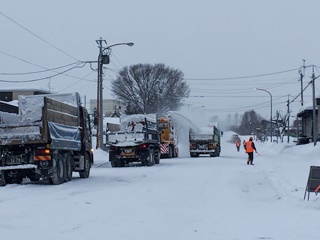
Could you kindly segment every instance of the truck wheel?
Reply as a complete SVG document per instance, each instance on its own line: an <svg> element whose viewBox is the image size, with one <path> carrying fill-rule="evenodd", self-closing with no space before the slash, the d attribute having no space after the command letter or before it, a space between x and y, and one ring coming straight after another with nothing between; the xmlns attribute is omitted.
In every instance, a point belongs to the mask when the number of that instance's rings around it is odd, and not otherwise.
<svg viewBox="0 0 320 240"><path fill-rule="evenodd" d="M54 185L62 184L65 181L66 169L65 159L59 154L53 154L53 173L51 178L51 183Z"/></svg>
<svg viewBox="0 0 320 240"><path fill-rule="evenodd" d="M149 151L149 155L147 161L147 166L153 166L155 163L155 158L154 149L150 149Z"/></svg>
<svg viewBox="0 0 320 240"><path fill-rule="evenodd" d="M109 161L111 162L111 166L113 167L117 167L117 165L115 160L116 156L115 158L115 153L113 151L109 151Z"/></svg>
<svg viewBox="0 0 320 240"><path fill-rule="evenodd" d="M35 175L32 176L29 176L29 179L32 181L39 181L40 179L41 178Z"/></svg>
<svg viewBox="0 0 320 240"><path fill-rule="evenodd" d="M5 173L5 171L4 170L0 170L0 186L6 186ZM0 166L3 166L2 161L3 161L5 160L0 158L0 162ZM1 149L0 151L0 156L1 158L2 152L1 154Z"/></svg>
<svg viewBox="0 0 320 240"><path fill-rule="evenodd" d="M160 162L161 155L160 151L156 151L158 152L155 154L155 164L159 164Z"/></svg>
<svg viewBox="0 0 320 240"><path fill-rule="evenodd" d="M4 170L1 170L0 173L0 186L6 186L7 183L6 183Z"/></svg>
<svg viewBox="0 0 320 240"><path fill-rule="evenodd" d="M80 171L79 172L80 178L88 178L90 174L90 169L91 167L90 163L90 159L88 153L85 153L84 158L84 170Z"/></svg>
<svg viewBox="0 0 320 240"><path fill-rule="evenodd" d="M73 163L72 159L73 160L71 155L69 154L67 154L66 159L66 181L70 181L72 180L73 168Z"/></svg>
<svg viewBox="0 0 320 240"><path fill-rule="evenodd" d="M169 147L168 158L172 158L173 156L172 148L169 144Z"/></svg>
<svg viewBox="0 0 320 240"><path fill-rule="evenodd" d="M115 163L115 167L124 167L125 164L123 159L118 158L114 161Z"/></svg>
<svg viewBox="0 0 320 240"><path fill-rule="evenodd" d="M19 176L17 177L15 177L12 182L12 183L21 184L22 184L23 180L23 178Z"/></svg>

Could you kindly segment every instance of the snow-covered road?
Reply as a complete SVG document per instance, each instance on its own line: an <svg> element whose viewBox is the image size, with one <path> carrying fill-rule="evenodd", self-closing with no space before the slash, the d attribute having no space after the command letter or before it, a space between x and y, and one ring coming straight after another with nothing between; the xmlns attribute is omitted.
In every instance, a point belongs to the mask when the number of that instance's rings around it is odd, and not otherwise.
<svg viewBox="0 0 320 240"><path fill-rule="evenodd" d="M21 185L9 185L0 189L0 225L1 239L41 239L54 240L89 239L102 240L106 239L119 240L158 240L241 239L279 239L283 240L318 239L319 216L320 198L311 193L310 201L304 201L303 197L310 165L315 165L318 161L319 150L312 146L287 146L286 144L256 143L260 155L255 156L255 166L247 166L245 152L236 152L236 147L223 140L221 157L215 158L211 157L162 159L160 164L152 167L133 166L122 168L111 168L104 153L96 151L95 156L96 164L92 169L90 179L81 179L74 175L73 181L57 186L50 186L26 181Z"/></svg>

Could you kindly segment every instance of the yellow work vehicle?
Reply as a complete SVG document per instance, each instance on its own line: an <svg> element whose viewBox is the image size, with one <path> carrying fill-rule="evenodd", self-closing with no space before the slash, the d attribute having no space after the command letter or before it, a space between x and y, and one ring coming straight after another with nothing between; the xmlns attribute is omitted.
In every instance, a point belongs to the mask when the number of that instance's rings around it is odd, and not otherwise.
<svg viewBox="0 0 320 240"><path fill-rule="evenodd" d="M171 158L178 157L178 146L177 142L178 140L175 135L175 130L172 124L170 117L166 118L158 118L158 123L160 140L160 144L161 158Z"/></svg>

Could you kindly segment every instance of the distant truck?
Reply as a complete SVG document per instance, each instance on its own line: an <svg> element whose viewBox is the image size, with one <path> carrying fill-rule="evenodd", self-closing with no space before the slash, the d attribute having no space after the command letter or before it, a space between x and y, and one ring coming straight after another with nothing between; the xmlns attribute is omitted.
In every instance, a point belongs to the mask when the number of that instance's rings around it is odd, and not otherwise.
<svg viewBox="0 0 320 240"><path fill-rule="evenodd" d="M137 114L133 115L120 116L120 131L112 132L107 132L107 145L109 145L109 159L112 167L123 167L127 164L134 162L140 163L144 166L152 166L160 163L160 151L159 134L156 116L155 114Z"/></svg>
<svg viewBox="0 0 320 240"><path fill-rule="evenodd" d="M227 141L230 143L235 143L239 141L241 141L241 140L238 134L233 134L231 139Z"/></svg>
<svg viewBox="0 0 320 240"><path fill-rule="evenodd" d="M160 140L161 159L162 158L171 158L178 157L178 146L177 141L178 141L175 135L175 130L169 117L165 117L167 118L159 118L158 121Z"/></svg>
<svg viewBox="0 0 320 240"><path fill-rule="evenodd" d="M16 183L20 184L24 178L28 178L32 181L37 181L41 179L45 182L51 184L61 184L72 179L73 172L79 172L80 178L88 178L90 174L90 169L93 163L93 158L91 132L89 115L86 109L80 105L80 97L78 93L73 93L69 94L58 94L18 96L19 115L13 118L6 120L4 116L0 125L0 186L4 186L7 184Z"/></svg>
<svg viewBox="0 0 320 240"><path fill-rule="evenodd" d="M209 129L211 130L209 132L205 131L200 133L194 133L191 129L189 133L190 152L190 156L193 157L198 157L199 155L208 154L212 157L216 157L220 156L221 149L220 136L220 132L216 125L211 125Z"/></svg>

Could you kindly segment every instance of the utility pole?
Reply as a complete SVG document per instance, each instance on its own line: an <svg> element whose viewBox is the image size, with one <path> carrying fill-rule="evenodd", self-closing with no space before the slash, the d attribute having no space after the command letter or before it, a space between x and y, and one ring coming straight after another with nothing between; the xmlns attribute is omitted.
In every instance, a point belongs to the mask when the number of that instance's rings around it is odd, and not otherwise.
<svg viewBox="0 0 320 240"><path fill-rule="evenodd" d="M303 106L303 78L305 75L305 60L303 59L302 58L303 62L303 74L301 70L299 70L300 77L301 87L301 106Z"/></svg>
<svg viewBox="0 0 320 240"><path fill-rule="evenodd" d="M290 104L289 99L289 95L288 93L287 108L287 119L288 117L287 124L287 143L291 142L290 141L289 139L291 138L289 136L290 132L290 125L289 121L290 117L290 113L289 104Z"/></svg>
<svg viewBox="0 0 320 240"><path fill-rule="evenodd" d="M97 137L96 148L101 148L102 145L103 147L103 101L102 94L103 90L102 77L102 60L101 62L103 48L102 47L102 43L105 42L105 43L107 42L100 37L100 39L95 41L97 43L99 48L98 65L98 73L97 92L97 117L98 121L97 128Z"/></svg>
<svg viewBox="0 0 320 240"><path fill-rule="evenodd" d="M96 148L101 148L102 150L106 150L106 148L104 144L103 143L104 134L103 123L103 89L103 65L105 64L109 64L110 62L110 54L104 54L105 51L109 50L113 47L115 46L122 45L132 46L135 44L131 42L127 43L119 43L115 44L105 47L102 46L103 42L107 45L107 42L100 37L100 39L95 41L98 45L99 49L98 64L98 70L97 91L97 116L98 120L97 129L97 141Z"/></svg>
<svg viewBox="0 0 320 240"><path fill-rule="evenodd" d="M315 103L316 105L315 90L315 80L314 65L312 67L312 87L313 95L312 93L313 97L312 95L313 103L313 110L312 127L312 134L314 145L314 147L317 143L316 134L317 131L316 126L317 126L316 121L317 123L316 114L316 110Z"/></svg>

